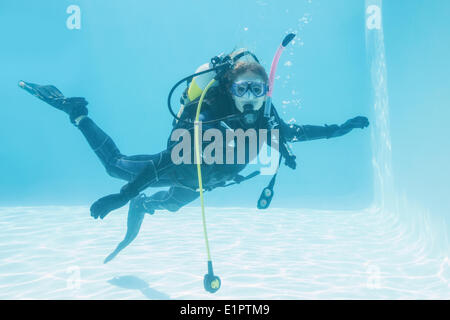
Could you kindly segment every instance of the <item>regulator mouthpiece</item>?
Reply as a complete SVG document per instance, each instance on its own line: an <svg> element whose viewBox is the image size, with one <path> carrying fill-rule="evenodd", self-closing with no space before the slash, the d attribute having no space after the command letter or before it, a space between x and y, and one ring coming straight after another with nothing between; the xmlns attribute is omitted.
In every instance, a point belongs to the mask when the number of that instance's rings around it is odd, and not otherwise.
<svg viewBox="0 0 450 320"><path fill-rule="evenodd" d="M255 123L257 119L258 118L257 113L252 104L248 104L244 105L244 110L242 116L242 121L247 125L251 125Z"/></svg>

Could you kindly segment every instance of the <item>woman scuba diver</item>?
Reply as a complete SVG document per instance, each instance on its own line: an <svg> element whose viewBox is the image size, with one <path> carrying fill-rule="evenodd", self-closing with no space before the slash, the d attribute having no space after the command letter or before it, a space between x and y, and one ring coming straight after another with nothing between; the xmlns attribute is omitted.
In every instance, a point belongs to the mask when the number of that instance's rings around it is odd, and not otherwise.
<svg viewBox="0 0 450 320"><path fill-rule="evenodd" d="M88 116L87 101L81 97L67 98L53 85L41 85L20 81L19 86L50 105L68 114L71 121L82 133L110 176L124 180L128 182L119 193L104 197L92 205L91 214L95 219L99 218L103 219L110 211L122 207L130 201L127 224L128 228L125 238L109 256L105 259L105 263L111 260L137 236L145 214L154 214L155 210L166 210L174 212L199 197L199 181L195 164L174 164L171 154L178 143L170 138L166 149L157 154L125 156L121 153L111 138ZM207 93L200 96L205 88L205 80L201 76L207 74L204 67L195 77L184 78L189 81L189 88L185 90L182 111L175 117L172 133L177 129L184 129L193 133L199 99L204 98L198 118L202 123L203 128L213 128L221 131L241 129L257 129L279 130L281 156L285 159L285 164L295 169L295 157L290 151L287 144L289 142L340 137L355 128L363 128L369 125L367 118L359 116L349 120L341 125L328 125L322 126L287 124L279 116L270 99L267 73L252 53L242 50L223 57L215 57L212 61L213 66L228 66L221 68L217 67L212 76L217 80L209 89ZM239 174L251 160L246 150L245 163L222 164L216 163L212 164L202 163L201 167L203 179L202 188L208 191L235 183L239 183L255 175L244 177ZM170 187L165 191L159 191L147 197L142 191L149 187ZM269 198L257 204L259 208L267 208L272 196L266 194ZM266 191L272 191L275 175Z"/></svg>

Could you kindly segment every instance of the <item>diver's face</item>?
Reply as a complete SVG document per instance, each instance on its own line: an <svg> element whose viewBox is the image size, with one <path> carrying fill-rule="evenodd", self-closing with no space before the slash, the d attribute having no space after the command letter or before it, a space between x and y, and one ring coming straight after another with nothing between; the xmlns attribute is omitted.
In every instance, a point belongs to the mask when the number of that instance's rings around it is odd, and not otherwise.
<svg viewBox="0 0 450 320"><path fill-rule="evenodd" d="M264 80L261 76L252 72L245 72L237 77L233 83L231 90L231 94L235 103L236 107L241 113L245 111L258 111L263 105L266 98L267 85Z"/></svg>

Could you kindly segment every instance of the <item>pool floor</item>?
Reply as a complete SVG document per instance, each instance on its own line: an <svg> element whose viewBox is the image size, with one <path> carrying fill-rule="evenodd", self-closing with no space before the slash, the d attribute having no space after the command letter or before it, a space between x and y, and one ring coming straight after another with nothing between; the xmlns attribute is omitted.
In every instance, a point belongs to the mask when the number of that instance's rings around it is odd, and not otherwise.
<svg viewBox="0 0 450 320"><path fill-rule="evenodd" d="M90 217L88 207L69 207L48 206L44 207L0 207L0 299L450 299L450 264L447 255L432 254L426 239L413 233L395 220L373 209L358 211L324 211L304 209L272 209L265 211L243 208L207 208L208 232L215 272L222 280L222 288L215 294L207 293L203 287L203 277L207 270L206 253L200 209L188 206L175 213L159 212L152 216L146 215L138 238L107 265L102 261L124 237L126 225L126 209L113 212L104 220L95 220Z"/></svg>

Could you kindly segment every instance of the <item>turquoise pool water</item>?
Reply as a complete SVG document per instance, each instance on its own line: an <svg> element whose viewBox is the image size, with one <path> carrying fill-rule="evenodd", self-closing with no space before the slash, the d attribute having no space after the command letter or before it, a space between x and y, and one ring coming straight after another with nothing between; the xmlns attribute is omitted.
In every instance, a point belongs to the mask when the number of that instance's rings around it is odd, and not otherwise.
<svg viewBox="0 0 450 320"><path fill-rule="evenodd" d="M450 291L448 165L450 158L447 124L449 93L449 23L445 15L450 9L448 1L336 1L232 1L226 6L208 1L177 1L155 5L141 1L111 1L104 3L82 0L53 2L3 1L0 7L0 28L2 35L0 91L3 98L3 122L0 129L0 299L450 299ZM302 124L340 124L357 115L369 117L370 125L366 130L356 129L341 138L295 143L291 146L299 161L296 171L281 167L271 209L256 210L256 200L270 177L259 177L239 185L205 194L208 231L215 271L222 279L222 287L214 296L203 290L203 277L207 269L200 208L198 200L174 213L163 211L146 217L138 238L107 265L102 262L125 235L127 207L121 208L101 221L90 218L89 207L96 199L119 190L123 182L109 178L82 136L63 115L17 88L18 80L57 85L66 95L87 97L90 115L115 140L125 155L157 153L164 148L172 120L165 103L170 86L218 53L245 46L257 54L267 71L280 40L291 31L297 36L282 56L275 84L274 103L284 120Z"/></svg>

